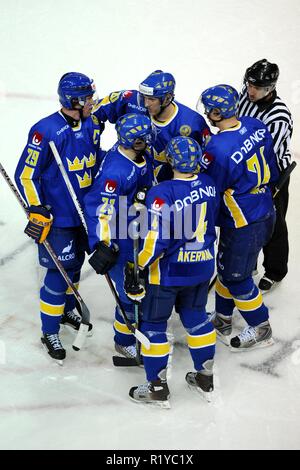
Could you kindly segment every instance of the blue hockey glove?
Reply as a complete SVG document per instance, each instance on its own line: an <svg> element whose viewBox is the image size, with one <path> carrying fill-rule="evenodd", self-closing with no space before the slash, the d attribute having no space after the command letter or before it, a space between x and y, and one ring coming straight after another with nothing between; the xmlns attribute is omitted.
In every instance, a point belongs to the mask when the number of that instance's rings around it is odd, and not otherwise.
<svg viewBox="0 0 300 470"><path fill-rule="evenodd" d="M137 283L134 275L134 266L132 262L127 262L124 268L124 289L126 294L129 299L135 303L140 303L146 294L145 285L145 275L141 269L139 272L139 279Z"/></svg>
<svg viewBox="0 0 300 470"><path fill-rule="evenodd" d="M28 217L29 221L24 231L28 236L35 240L36 243L43 243L48 235L53 221L53 217L50 212L49 209L43 206L33 206L33 205L28 208Z"/></svg>
<svg viewBox="0 0 300 470"><path fill-rule="evenodd" d="M94 252L88 261L89 263L97 273L103 275L107 274L110 269L116 264L118 258L119 252L118 245L114 244L110 247L101 240L96 246L96 248Z"/></svg>

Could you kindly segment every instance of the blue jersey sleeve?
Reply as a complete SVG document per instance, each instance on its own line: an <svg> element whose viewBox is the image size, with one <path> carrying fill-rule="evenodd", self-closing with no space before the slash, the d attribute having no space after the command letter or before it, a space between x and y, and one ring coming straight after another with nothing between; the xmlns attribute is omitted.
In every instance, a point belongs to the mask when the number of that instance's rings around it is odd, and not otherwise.
<svg viewBox="0 0 300 470"><path fill-rule="evenodd" d="M115 237L115 226L116 218L119 208L119 200L121 184L120 176L117 172L115 173L100 170L92 187L84 199L84 211L88 227L89 243L91 250L95 250L95 245L100 241L104 242L109 246Z"/></svg>
<svg viewBox="0 0 300 470"><path fill-rule="evenodd" d="M40 178L44 170L49 164L51 156L50 152L49 141L45 135L45 131L42 126L38 123L31 128L28 136L28 140L21 156L15 172L15 180L18 188L27 204L30 205L43 205L45 202L40 180Z"/></svg>
<svg viewBox="0 0 300 470"><path fill-rule="evenodd" d="M192 129L190 136L198 142L202 150L204 150L207 143L210 137L211 133L209 128L206 123L205 119L200 115L198 114L195 119L195 123Z"/></svg>
<svg viewBox="0 0 300 470"><path fill-rule="evenodd" d="M150 189L147 194L146 201L148 224L148 230L142 244L139 254L139 266L144 267L151 265L156 259L160 258L170 245L170 236L166 236L168 233L173 220L173 214L171 213L169 218L164 216L164 206L169 207L170 203L166 194L162 190L162 185L159 185Z"/></svg>
<svg viewBox="0 0 300 470"><path fill-rule="evenodd" d="M233 179L233 175L229 172L229 163L230 163L228 158L223 158L222 148L218 147L213 141L210 141L206 147L205 151L202 157L202 165L205 169L205 173L209 175L214 181L217 187L220 192L224 192L230 186Z"/></svg>
<svg viewBox="0 0 300 470"><path fill-rule="evenodd" d="M108 121L115 124L119 117L127 113L132 112L140 112L144 113L146 112L145 108L140 107L138 101L138 92L135 90L123 90L110 93L109 95L99 100L99 101L95 106L93 110L93 114L96 115L99 120L104 122Z"/></svg>

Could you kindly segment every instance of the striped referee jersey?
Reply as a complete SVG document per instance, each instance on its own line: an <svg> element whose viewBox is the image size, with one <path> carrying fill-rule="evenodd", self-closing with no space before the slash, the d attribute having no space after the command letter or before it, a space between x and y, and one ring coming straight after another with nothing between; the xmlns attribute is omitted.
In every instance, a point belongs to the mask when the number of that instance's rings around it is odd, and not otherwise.
<svg viewBox="0 0 300 470"><path fill-rule="evenodd" d="M274 144L274 149L277 159L277 164L280 171L283 171L291 162L290 141L293 129L293 123L291 113L285 104L277 95L276 90L273 92L274 96L272 101L258 104L249 101L246 86L244 86L240 95L238 116L248 116L256 118L262 121L266 125L272 136Z"/></svg>

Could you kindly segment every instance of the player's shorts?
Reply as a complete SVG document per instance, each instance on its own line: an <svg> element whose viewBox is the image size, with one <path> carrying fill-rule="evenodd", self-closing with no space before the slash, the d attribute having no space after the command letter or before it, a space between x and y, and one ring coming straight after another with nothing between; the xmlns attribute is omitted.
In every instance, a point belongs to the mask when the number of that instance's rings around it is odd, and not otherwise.
<svg viewBox="0 0 300 470"><path fill-rule="evenodd" d="M79 270L83 264L85 253L87 249L87 238L85 232L82 227L64 228L52 227L47 239L65 270ZM39 261L40 265L49 269L56 269L56 266L48 252L43 245L39 244L38 246L39 250Z"/></svg>
<svg viewBox="0 0 300 470"><path fill-rule="evenodd" d="M147 294L142 303L141 309L142 311L142 318L144 321L155 322L163 322L168 320L172 313L174 307L179 314L184 309L188 309L192 311L205 311L205 308L207 301L209 280L205 282L194 286L175 287L155 285L148 285L146 290Z"/></svg>
<svg viewBox="0 0 300 470"><path fill-rule="evenodd" d="M217 267L218 273L222 279L229 281L241 281L252 275L252 272L255 268L259 253L263 247L268 242L272 235L275 222L275 213L271 212L265 219L237 229L233 228L221 227L220 232L220 238L217 257Z"/></svg>

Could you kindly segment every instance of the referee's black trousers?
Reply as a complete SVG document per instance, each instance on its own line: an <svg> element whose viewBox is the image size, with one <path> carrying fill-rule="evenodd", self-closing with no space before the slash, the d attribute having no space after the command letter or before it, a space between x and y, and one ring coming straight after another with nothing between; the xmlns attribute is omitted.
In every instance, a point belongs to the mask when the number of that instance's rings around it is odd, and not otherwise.
<svg viewBox="0 0 300 470"><path fill-rule="evenodd" d="M265 276L277 282L281 281L286 275L288 271L288 257L289 253L288 232L286 219L289 197L289 178L274 199L274 203L276 208L276 221L273 234L267 245L263 248L264 258L263 265L265 269Z"/></svg>

